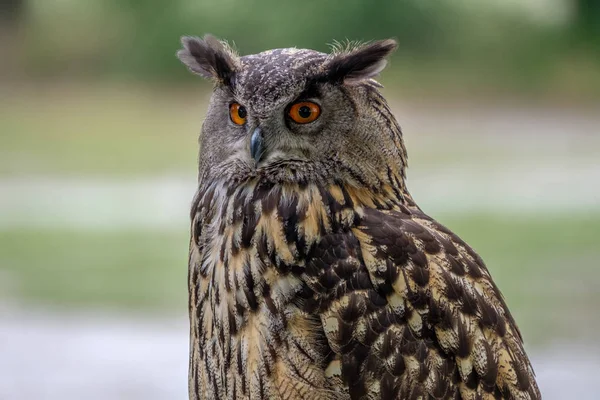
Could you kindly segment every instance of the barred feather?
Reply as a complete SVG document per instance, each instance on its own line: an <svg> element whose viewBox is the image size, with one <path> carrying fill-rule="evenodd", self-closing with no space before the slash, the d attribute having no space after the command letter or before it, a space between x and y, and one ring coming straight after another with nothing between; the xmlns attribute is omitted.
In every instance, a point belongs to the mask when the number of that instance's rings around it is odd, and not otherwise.
<svg viewBox="0 0 600 400"><path fill-rule="evenodd" d="M419 210L410 197L389 195L395 192L388 186L378 193L346 185L279 186L252 180L235 188L218 181L201 190L196 198L190 259L190 306L192 325L192 390L196 398L335 399L447 398L534 399L541 398L515 323L480 257L463 240Z"/></svg>

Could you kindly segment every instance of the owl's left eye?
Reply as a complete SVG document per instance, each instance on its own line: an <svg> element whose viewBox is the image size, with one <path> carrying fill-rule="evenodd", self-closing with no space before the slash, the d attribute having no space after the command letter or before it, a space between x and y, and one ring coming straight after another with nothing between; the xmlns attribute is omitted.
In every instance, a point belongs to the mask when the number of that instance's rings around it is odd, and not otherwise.
<svg viewBox="0 0 600 400"><path fill-rule="evenodd" d="M247 113L246 108L238 103L232 103L229 108L230 118L236 125L244 125L246 122L247 117Z"/></svg>
<svg viewBox="0 0 600 400"><path fill-rule="evenodd" d="M321 110L319 105L313 102L305 101L294 103L290 108L288 114L291 119L295 122L299 124L304 124L309 123L315 121L319 117Z"/></svg>

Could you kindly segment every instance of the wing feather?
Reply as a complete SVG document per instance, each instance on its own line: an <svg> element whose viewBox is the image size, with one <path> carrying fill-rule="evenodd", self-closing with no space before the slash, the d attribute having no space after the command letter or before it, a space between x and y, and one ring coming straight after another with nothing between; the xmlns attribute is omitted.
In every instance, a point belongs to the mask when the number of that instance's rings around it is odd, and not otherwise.
<svg viewBox="0 0 600 400"><path fill-rule="evenodd" d="M306 282L317 295L325 335L335 355L332 361L341 372L341 379L349 387L351 398L386 399L396 398L531 399L541 399L540 393L535 382L533 370L524 350L519 330L483 261L467 244L446 228L419 211L365 209L361 210L361 223L346 231L326 236L315 249L306 267L313 274Z"/></svg>

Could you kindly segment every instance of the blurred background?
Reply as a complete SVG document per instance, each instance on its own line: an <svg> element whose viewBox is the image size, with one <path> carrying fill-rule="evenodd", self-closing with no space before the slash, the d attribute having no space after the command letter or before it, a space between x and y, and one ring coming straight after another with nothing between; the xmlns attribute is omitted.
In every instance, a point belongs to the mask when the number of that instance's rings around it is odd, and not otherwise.
<svg viewBox="0 0 600 400"><path fill-rule="evenodd" d="M187 391L187 283L188 210L196 183L197 140L211 86L188 73L175 57L181 35L202 35L209 32L232 41L243 55L275 47L307 47L325 51L334 40L369 40L395 36L401 46L381 78L385 93L403 129L409 154L408 186L423 209L458 233L481 254L502 291L524 335L545 399L597 399L596 381L600 371L600 349L598 342L600 297L600 2L593 0L452 0L424 1L306 0L289 4L276 1L126 0L0 0L0 399L184 399Z"/></svg>

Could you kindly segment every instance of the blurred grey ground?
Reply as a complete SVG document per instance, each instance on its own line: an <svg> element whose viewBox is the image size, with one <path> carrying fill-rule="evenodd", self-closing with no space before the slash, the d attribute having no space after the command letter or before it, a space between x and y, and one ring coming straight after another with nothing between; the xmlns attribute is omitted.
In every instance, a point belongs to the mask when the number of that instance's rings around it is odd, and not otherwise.
<svg viewBox="0 0 600 400"><path fill-rule="evenodd" d="M58 400L62 399L113 400L144 399L187 399L187 356L188 342L186 318L144 318L139 315L129 315L57 313L49 310L13 310L1 310L0 348L0 398L13 400L36 399ZM543 351L534 351L530 354L544 400L563 400L567 399L590 400L597 399L597 377L600 373L600 349L597 344L587 345L568 343L554 343Z"/></svg>

